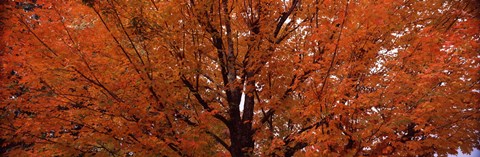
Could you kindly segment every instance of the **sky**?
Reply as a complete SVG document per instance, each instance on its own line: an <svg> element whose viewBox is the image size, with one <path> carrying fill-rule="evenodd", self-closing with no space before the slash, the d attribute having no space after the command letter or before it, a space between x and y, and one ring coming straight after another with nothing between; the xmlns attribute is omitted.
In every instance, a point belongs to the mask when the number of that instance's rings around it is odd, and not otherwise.
<svg viewBox="0 0 480 157"><path fill-rule="evenodd" d="M458 155L449 155L449 157L480 157L480 150L476 149L474 149L474 150L470 155L466 154L459 153Z"/></svg>

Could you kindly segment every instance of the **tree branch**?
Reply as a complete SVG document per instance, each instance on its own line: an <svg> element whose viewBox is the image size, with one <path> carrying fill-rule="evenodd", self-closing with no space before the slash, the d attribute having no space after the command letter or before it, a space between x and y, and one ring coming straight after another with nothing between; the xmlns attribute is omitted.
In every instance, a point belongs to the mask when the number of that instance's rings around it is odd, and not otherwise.
<svg viewBox="0 0 480 157"><path fill-rule="evenodd" d="M277 37L280 31L280 30L285 22L297 6L298 5L300 0L293 0L292 3L292 4L287 12L283 12L278 23L277 24L277 25L274 31L274 37Z"/></svg>
<svg viewBox="0 0 480 157"><path fill-rule="evenodd" d="M213 137L216 141L220 143L225 149L229 150L230 146L224 141L223 142L222 138L219 137L213 133L209 131L206 131L206 133Z"/></svg>
<svg viewBox="0 0 480 157"><path fill-rule="evenodd" d="M213 110L208 104L201 96L198 92L188 80L182 74L181 79L182 81L189 90L194 96L203 108L210 112ZM216 113L215 115L214 113L214 117L218 119L228 126L229 126L228 120L220 114Z"/></svg>
<svg viewBox="0 0 480 157"><path fill-rule="evenodd" d="M58 56L58 54L52 49L42 40L37 36L25 22L25 21L22 20L22 16L21 16L19 17L18 17L20 22L27 28L29 32L33 34L36 39L43 45L53 54L56 56ZM51 58L53 57L51 57L47 55L46 55L47 57Z"/></svg>

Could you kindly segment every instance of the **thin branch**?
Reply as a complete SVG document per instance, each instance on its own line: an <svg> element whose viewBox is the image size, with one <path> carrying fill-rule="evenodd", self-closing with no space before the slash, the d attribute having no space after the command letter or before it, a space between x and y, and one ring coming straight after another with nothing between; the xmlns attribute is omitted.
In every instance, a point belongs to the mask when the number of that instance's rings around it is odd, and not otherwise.
<svg viewBox="0 0 480 157"><path fill-rule="evenodd" d="M279 22L278 22L273 34L275 38L276 37L277 37L280 31L280 30L285 22L295 9L299 3L300 0L293 0L292 3L292 4L287 12L283 12L281 16L280 15L280 19Z"/></svg>
<svg viewBox="0 0 480 157"><path fill-rule="evenodd" d="M114 93L107 88L101 83L91 79L91 78L88 77L77 69L78 68L72 68L84 78L91 83L98 86L103 89L111 96L116 100L119 102L125 102L120 98Z"/></svg>
<svg viewBox="0 0 480 157"><path fill-rule="evenodd" d="M349 3L348 0L347 1L346 7L344 13L344 18L340 27L340 30L338 38L336 42L336 43L332 59L330 63L330 65L327 71L327 73L323 81L321 89L319 95L319 99L321 98L325 87L331 71L335 62L335 59L337 55L338 51L339 44L343 30L344 26L348 13L348 7Z"/></svg>
<svg viewBox="0 0 480 157"><path fill-rule="evenodd" d="M230 146L224 141L223 142L222 138L219 137L213 133L209 131L206 131L207 134L211 136L218 142L226 149L229 150Z"/></svg>
<svg viewBox="0 0 480 157"><path fill-rule="evenodd" d="M56 56L58 56L58 54L50 47L42 40L38 37L36 33L32 32L34 31L32 30L31 29L27 24L26 22L22 20L22 16L18 17L20 22L27 28L29 32L33 34L36 39L43 45L53 54ZM47 55L46 55L47 57L51 58L53 57L51 57Z"/></svg>
<svg viewBox="0 0 480 157"><path fill-rule="evenodd" d="M116 17L117 17L118 22L120 25L123 32L127 37L128 41L129 41L138 57L142 64L142 65L146 65L145 64L139 52L130 36L127 32L121 20L117 10L115 6L112 1L108 0L108 1L112 7Z"/></svg>
<svg viewBox="0 0 480 157"><path fill-rule="evenodd" d="M187 87L197 100L203 108L207 110L209 112L213 111L213 110L208 104L201 96L191 83L187 80L185 76L181 76L181 79L182 81ZM215 116L214 117L220 120L225 124L228 126L229 126L229 123L227 119L221 115L217 113L213 115Z"/></svg>
<svg viewBox="0 0 480 157"><path fill-rule="evenodd" d="M151 0L151 2L153 5L156 11L158 11L158 8L155 2L153 1L155 0Z"/></svg>
<svg viewBox="0 0 480 157"><path fill-rule="evenodd" d="M126 50L120 43L118 40L113 34L103 18L98 11L99 10L96 10L93 6L92 8L97 15L101 21L102 23L105 27L116 43L122 51L123 52L125 56L132 65L138 74L140 74L140 73L137 67L132 60L130 56Z"/></svg>

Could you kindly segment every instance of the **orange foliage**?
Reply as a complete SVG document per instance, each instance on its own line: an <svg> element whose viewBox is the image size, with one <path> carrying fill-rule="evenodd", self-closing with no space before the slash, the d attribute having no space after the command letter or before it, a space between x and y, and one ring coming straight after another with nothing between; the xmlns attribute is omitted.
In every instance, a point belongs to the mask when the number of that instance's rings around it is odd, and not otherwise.
<svg viewBox="0 0 480 157"><path fill-rule="evenodd" d="M464 152L471 152L473 148L480 148L479 63L480 44L478 9L473 1L456 1L434 0L427 1L313 0L264 0L260 1L196 0L68 0L1 1L2 37L1 50L0 153L9 156L25 155L29 156L132 156L376 156L426 156L456 154L459 148Z"/></svg>

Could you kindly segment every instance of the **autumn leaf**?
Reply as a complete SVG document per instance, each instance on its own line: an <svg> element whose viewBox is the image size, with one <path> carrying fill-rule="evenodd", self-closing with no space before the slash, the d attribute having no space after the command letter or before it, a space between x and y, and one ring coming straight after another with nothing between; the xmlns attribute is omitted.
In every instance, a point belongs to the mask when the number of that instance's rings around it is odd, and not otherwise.
<svg viewBox="0 0 480 157"><path fill-rule="evenodd" d="M0 7L1 31L0 58L0 153L4 156L263 156L440 156L462 152L467 153L479 148L479 63L479 11L475 1L468 0L454 1L435 0L427 1L332 1L328 0L246 1L211 0L207 1L113 0L98 1L92 0L29 0L25 1L2 1Z"/></svg>

